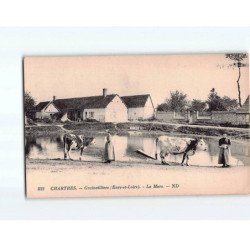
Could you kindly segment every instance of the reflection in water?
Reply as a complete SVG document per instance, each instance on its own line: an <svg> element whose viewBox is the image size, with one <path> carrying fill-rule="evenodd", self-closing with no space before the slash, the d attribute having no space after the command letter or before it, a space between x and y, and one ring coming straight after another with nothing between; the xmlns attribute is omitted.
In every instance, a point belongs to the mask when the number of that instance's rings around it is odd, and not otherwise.
<svg viewBox="0 0 250 250"><path fill-rule="evenodd" d="M115 156L117 160L128 160L126 154L126 150L128 143L128 138L125 136L118 136L116 135L112 137L113 145L114 143Z"/></svg>
<svg viewBox="0 0 250 250"><path fill-rule="evenodd" d="M28 136L30 137L26 137L25 140L25 155L28 156L30 155L31 151L35 149L35 147L38 151L42 152L43 150L42 146L41 145L37 140L35 136Z"/></svg>
<svg viewBox="0 0 250 250"><path fill-rule="evenodd" d="M113 142L115 149L116 160L121 161L138 161L147 160L144 156L137 154L135 151L139 149L154 157L156 148L155 141L155 137L151 136L134 135L122 136L115 135L113 138ZM27 136L25 142L25 151L26 157L37 159L63 159L63 136L47 136L41 137ZM209 137L206 141L208 145L208 151L197 151L195 155L190 158L190 164L204 166L213 165L211 166L217 165L218 157L218 140ZM237 142L232 142L231 148L232 156L232 165L250 165L249 152L250 147L245 143ZM96 135L96 144L89 147L83 152L83 160L96 160L98 161L103 159L105 140L105 135ZM180 163L182 159L182 155L171 155L167 157L167 161ZM76 150L71 153L72 159L79 159L79 151Z"/></svg>

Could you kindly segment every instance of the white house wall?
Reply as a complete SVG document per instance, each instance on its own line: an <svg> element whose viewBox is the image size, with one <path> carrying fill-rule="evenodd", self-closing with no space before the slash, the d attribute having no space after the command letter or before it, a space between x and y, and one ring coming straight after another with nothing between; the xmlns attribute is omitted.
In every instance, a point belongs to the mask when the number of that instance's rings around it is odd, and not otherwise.
<svg viewBox="0 0 250 250"><path fill-rule="evenodd" d="M144 108L144 119L149 119L153 117L154 115L154 108L152 104L151 99L148 97L147 101Z"/></svg>
<svg viewBox="0 0 250 250"><path fill-rule="evenodd" d="M129 108L128 111L128 119L133 121L134 120L140 120L144 119L144 107L140 107L138 108Z"/></svg>
<svg viewBox="0 0 250 250"><path fill-rule="evenodd" d="M85 109L83 112L83 118L84 120L89 119L94 119L101 122L105 122L105 109ZM94 115L92 118L90 115L91 112L95 113L94 114ZM87 117L86 115L87 112Z"/></svg>
<svg viewBox="0 0 250 250"><path fill-rule="evenodd" d="M105 110L105 122L126 122L128 121L128 117L127 108L120 98L117 95L108 105Z"/></svg>
<svg viewBox="0 0 250 250"><path fill-rule="evenodd" d="M105 109L85 109L83 112L83 118L84 120L89 119L94 119L101 122L127 122L128 119L127 108L120 98L117 95L108 105ZM93 112L93 117L91 117L91 112ZM86 115L87 112L87 117Z"/></svg>
<svg viewBox="0 0 250 250"><path fill-rule="evenodd" d="M43 109L45 111L43 112L52 113L57 113L58 111L58 109L53 105L55 104L51 103Z"/></svg>
<svg viewBox="0 0 250 250"><path fill-rule="evenodd" d="M51 103L43 109L42 108L41 112L36 112L36 118L39 119L49 118L52 117L50 116L59 112L58 109L56 109L53 103Z"/></svg>

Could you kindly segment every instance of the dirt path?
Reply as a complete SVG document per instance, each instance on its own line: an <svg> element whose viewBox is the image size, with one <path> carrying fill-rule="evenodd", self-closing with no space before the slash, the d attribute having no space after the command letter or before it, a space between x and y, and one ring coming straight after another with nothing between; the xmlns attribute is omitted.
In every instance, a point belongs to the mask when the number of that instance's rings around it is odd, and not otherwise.
<svg viewBox="0 0 250 250"><path fill-rule="evenodd" d="M167 195L175 195L224 194L244 194L250 192L250 167L232 167L228 168L212 167L199 167L191 166L187 167L175 166L165 166L158 164L141 164L130 162L116 162L110 165L99 162L89 162L54 160L27 160L26 164L27 168L26 175L28 197L73 197L120 196L144 196Z"/></svg>
<svg viewBox="0 0 250 250"><path fill-rule="evenodd" d="M62 126L64 126L64 124L58 124L60 125L55 125L59 127L64 131L67 132L71 132L71 130L66 129Z"/></svg>

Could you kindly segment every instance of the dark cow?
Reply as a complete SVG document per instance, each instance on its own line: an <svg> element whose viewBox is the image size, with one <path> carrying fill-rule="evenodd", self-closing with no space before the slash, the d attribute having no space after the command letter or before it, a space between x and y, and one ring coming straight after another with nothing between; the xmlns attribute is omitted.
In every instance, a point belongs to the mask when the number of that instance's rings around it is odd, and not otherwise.
<svg viewBox="0 0 250 250"><path fill-rule="evenodd" d="M206 151L207 149L207 145L203 139L182 138L165 136L160 136L160 137L156 139L156 152L155 156L156 160L158 158L158 154L160 154L162 164L168 164L165 159L166 156L170 154L176 155L179 154L183 154L183 158L181 163L182 167L185 164L188 166L189 164L188 165L189 156L194 155L197 149L200 150ZM186 163L183 162L185 162L186 159Z"/></svg>
<svg viewBox="0 0 250 250"><path fill-rule="evenodd" d="M76 150L80 150L80 155L79 159L80 161L83 153L83 150L87 148L89 145L94 144L95 144L95 139L92 137L86 137L82 135L69 134L65 134L63 138L64 148L64 159L67 159L67 155L69 159L71 159L70 155L70 151L75 149Z"/></svg>

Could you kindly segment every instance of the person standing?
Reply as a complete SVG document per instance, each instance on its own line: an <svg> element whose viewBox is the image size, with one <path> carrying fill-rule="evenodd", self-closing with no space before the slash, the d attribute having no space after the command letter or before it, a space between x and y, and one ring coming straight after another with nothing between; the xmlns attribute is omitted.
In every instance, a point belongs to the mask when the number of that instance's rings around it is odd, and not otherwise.
<svg viewBox="0 0 250 250"><path fill-rule="evenodd" d="M229 138L228 140L227 134L223 134L223 136L219 141L219 149L220 147L219 155L218 164L223 164L222 168L223 167L229 167L231 154L230 149L231 143Z"/></svg>
<svg viewBox="0 0 250 250"><path fill-rule="evenodd" d="M106 137L106 140L104 152L104 159L105 163L111 163L111 161L115 161L115 157L114 146L112 141L112 137L109 131L108 132L108 133Z"/></svg>

